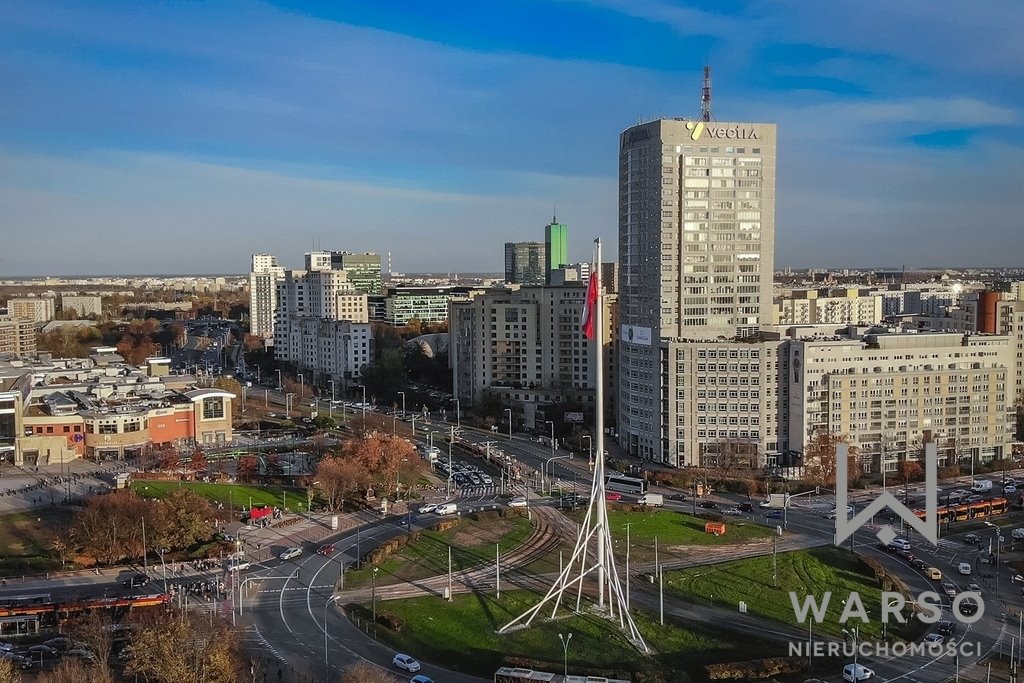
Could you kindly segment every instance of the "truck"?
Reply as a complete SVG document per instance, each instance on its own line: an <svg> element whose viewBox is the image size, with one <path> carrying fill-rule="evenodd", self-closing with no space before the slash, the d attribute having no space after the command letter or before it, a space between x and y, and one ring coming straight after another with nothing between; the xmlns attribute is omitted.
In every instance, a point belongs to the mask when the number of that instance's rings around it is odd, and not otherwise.
<svg viewBox="0 0 1024 683"><path fill-rule="evenodd" d="M645 493L638 498L638 504L643 506L660 507L664 505L664 497L662 494L654 493Z"/></svg>
<svg viewBox="0 0 1024 683"><path fill-rule="evenodd" d="M768 497L761 505L761 507L776 509L782 509L788 507L788 502L789 494L785 493L771 493Z"/></svg>
<svg viewBox="0 0 1024 683"><path fill-rule="evenodd" d="M971 491L975 493L981 493L990 492L993 487L993 482L990 480L974 480L976 481L972 484Z"/></svg>

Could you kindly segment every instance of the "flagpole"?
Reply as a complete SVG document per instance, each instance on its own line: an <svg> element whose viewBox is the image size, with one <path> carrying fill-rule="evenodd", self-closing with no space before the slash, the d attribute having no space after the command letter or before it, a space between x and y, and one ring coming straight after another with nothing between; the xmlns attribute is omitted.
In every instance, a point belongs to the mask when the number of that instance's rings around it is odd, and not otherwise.
<svg viewBox="0 0 1024 683"><path fill-rule="evenodd" d="M596 278L597 299L594 312L594 332L592 341L595 348L594 358L595 366L595 439L597 452L595 462L596 479L600 481L600 489L603 494L604 482L604 415L603 376L604 372L603 361L603 296L601 274L602 261L601 242L599 237L594 242L594 255L595 261L592 276ZM605 573L607 568L606 555L611 550L604 544L608 537L607 526L606 506L603 499L597 507L597 526L602 531L598 534L597 545L598 583L599 608L604 606Z"/></svg>

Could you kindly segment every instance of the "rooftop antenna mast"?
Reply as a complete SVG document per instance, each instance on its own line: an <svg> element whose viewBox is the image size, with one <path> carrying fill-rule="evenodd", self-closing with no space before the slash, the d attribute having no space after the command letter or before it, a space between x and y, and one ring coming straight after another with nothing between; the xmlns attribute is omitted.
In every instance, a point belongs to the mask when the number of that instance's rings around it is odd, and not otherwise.
<svg viewBox="0 0 1024 683"><path fill-rule="evenodd" d="M703 82L701 98L701 112L699 120L705 122L710 122L712 119L711 105L712 95L711 72L711 67L706 64L703 70Z"/></svg>

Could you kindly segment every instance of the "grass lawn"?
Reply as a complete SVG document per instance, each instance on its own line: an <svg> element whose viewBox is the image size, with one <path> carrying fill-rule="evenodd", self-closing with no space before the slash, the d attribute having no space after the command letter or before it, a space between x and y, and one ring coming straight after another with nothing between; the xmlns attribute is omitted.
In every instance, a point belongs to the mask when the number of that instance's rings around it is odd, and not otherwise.
<svg viewBox="0 0 1024 683"><path fill-rule="evenodd" d="M294 487L264 486L252 486L241 484L138 480L131 483L133 490L146 497L153 498L162 498L178 488L190 489L213 503L222 503L226 508L230 503L236 509L248 508L250 504L257 507L267 505L283 507L287 499L287 507L294 511L299 511L298 503L302 503L302 510L307 505L306 489Z"/></svg>
<svg viewBox="0 0 1024 683"><path fill-rule="evenodd" d="M634 614L639 629L656 654L652 657L642 657L614 623L585 612L551 622L539 616L531 627L500 635L495 631L539 601L539 595L524 591L503 592L499 601L491 594L457 594L451 603L432 597L377 602L378 622L384 614L400 620L401 628L396 631L378 624L376 636L401 651L465 672L489 677L510 658L528 660L531 668L561 673L563 650L557 634L573 633L568 655L569 672L576 674L610 675L618 672L684 670L695 672L706 663L749 659L777 654L779 647L750 639L739 641L733 636L706 629L697 630L675 624L658 625L656 615L640 611ZM367 604L349 608L363 629L373 631Z"/></svg>
<svg viewBox="0 0 1024 683"><path fill-rule="evenodd" d="M713 565L665 572L665 592L691 599L695 598L736 610L740 601L746 601L748 612L791 625L797 625L789 593L793 590L802 601L804 595L814 595L820 604L826 591L832 592L825 623L814 625L814 631L840 636L843 626L838 620L849 592L858 592L871 621L868 625L855 620L848 623L858 626L865 637L881 637L881 624L879 620L881 590L870 569L849 553L835 548L826 547L777 554L778 585L773 585L773 559L770 555ZM914 636L912 632L900 630L899 625L890 622L889 634L904 637ZM919 622L909 619L907 627L913 627Z"/></svg>
<svg viewBox="0 0 1024 683"><path fill-rule="evenodd" d="M28 512L11 513L0 515L0 573L11 575L55 568L59 568L60 564L56 554L52 548L51 542L59 531L65 531L70 527L73 517L71 509L57 507L53 509Z"/></svg>
<svg viewBox="0 0 1024 683"><path fill-rule="evenodd" d="M496 542L503 554L521 545L531 534L533 529L531 521L524 516L515 516L497 518L488 516L478 521L471 516L463 517L457 527L441 532L430 530L422 531L418 539L401 548L378 565L377 584L384 585L413 581L446 573L448 566L448 547L452 548L452 567L454 571L470 568L494 560ZM345 571L345 588L355 588L369 584L371 568L367 566L360 570Z"/></svg>

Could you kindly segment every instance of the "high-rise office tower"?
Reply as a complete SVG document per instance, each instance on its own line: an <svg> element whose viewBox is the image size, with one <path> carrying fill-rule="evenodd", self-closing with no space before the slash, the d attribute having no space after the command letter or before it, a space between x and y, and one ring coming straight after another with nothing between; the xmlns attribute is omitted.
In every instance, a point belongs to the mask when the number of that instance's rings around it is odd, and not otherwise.
<svg viewBox="0 0 1024 683"><path fill-rule="evenodd" d="M276 257L270 254L253 254L251 258L251 269L249 277L250 311L250 330L251 334L272 340L274 331L274 319L277 302L277 284L284 276L284 269L277 264Z"/></svg>
<svg viewBox="0 0 1024 683"><path fill-rule="evenodd" d="M551 284L551 272L569 264L568 249L568 226L557 222L554 216L552 222L545 227L545 283Z"/></svg>
<svg viewBox="0 0 1024 683"><path fill-rule="evenodd" d="M661 119L631 127L620 135L619 177L620 351L619 373L620 408L618 428L621 443L633 454L674 463L668 455L680 437L663 416L689 412L669 405L669 401L688 401L695 387L680 386L672 343L750 336L763 324L771 324L775 197L776 126L769 124Z"/></svg>
<svg viewBox="0 0 1024 683"><path fill-rule="evenodd" d="M357 292L373 295L382 293L382 260L380 255L371 252L361 253L353 253L342 251L317 251L305 253L305 266L307 271L344 270L348 272L348 280Z"/></svg>
<svg viewBox="0 0 1024 683"><path fill-rule="evenodd" d="M505 282L509 284L538 285L545 283L546 264L545 257L545 244L540 242L505 242Z"/></svg>

